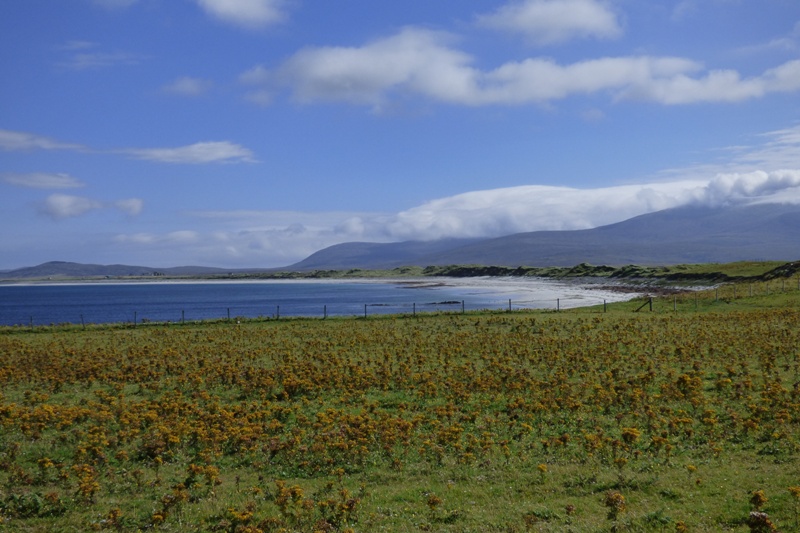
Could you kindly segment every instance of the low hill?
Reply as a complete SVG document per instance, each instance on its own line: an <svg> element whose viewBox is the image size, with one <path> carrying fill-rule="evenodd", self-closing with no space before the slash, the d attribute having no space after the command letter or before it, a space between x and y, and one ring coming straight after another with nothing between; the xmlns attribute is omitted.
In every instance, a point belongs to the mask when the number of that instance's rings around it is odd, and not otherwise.
<svg viewBox="0 0 800 533"><path fill-rule="evenodd" d="M687 263L723 263L751 260L769 260L790 261L800 256L800 205L786 204L761 204L748 206L710 208L697 206L676 208L639 216L622 222L587 230L529 232L470 242L450 241L387 243L346 243L327 248L288 268L294 270L361 268L370 269L415 265L420 266L461 264L508 266L530 265L537 266L568 266L584 263L604 265L665 265Z"/></svg>
<svg viewBox="0 0 800 533"><path fill-rule="evenodd" d="M186 266L161 269L146 266L86 264L71 262L53 261L34 266L21 268L0 273L0 279L49 279L101 278L106 277L118 278L125 277L143 277L209 275L227 273L228 270L219 268L195 266Z"/></svg>

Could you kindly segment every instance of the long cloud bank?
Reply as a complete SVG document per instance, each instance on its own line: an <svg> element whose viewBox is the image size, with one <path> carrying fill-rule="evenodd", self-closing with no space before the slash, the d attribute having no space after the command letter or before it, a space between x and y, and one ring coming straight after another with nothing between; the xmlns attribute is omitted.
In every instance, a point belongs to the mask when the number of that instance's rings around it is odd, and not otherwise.
<svg viewBox="0 0 800 533"><path fill-rule="evenodd" d="M708 182L694 180L588 189L541 186L536 185L470 192L432 201L387 218L345 221L340 228L360 229L363 236L391 240L427 240L455 237L490 237L512 233L543 230L570 230L591 228L616 222L643 214L686 205L718 206L771 201L800 203L800 170L778 170L780 171L719 174Z"/></svg>
<svg viewBox="0 0 800 533"><path fill-rule="evenodd" d="M290 265L325 247L344 242L360 241L383 242L453 238L486 238L528 231L585 229L613 223L643 214L685 205L716 206L771 202L800 204L800 170L786 170L721 173L709 180L689 180L587 189L535 185L470 192L435 200L396 214L355 213L227 212L196 212L188 214L187 228L163 234L143 233L116 236L115 245L127 250L134 248L142 258L147 250L163 262L165 253L199 263L231 267L278 267Z"/></svg>

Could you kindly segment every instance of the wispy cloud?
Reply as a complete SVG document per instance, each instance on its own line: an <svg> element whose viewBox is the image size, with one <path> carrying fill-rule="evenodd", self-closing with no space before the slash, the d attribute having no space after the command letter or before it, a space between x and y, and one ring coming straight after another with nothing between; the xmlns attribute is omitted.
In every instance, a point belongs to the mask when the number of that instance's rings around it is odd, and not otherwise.
<svg viewBox="0 0 800 533"><path fill-rule="evenodd" d="M115 209L123 212L129 215L136 215L140 213L143 207L143 200L134 198L110 202L105 202L86 197L61 194L52 194L46 198L40 207L40 212L49 217L55 219L61 219L78 217L94 211L106 209Z"/></svg>
<svg viewBox="0 0 800 533"><path fill-rule="evenodd" d="M178 78L170 83L164 86L163 89L165 92L183 96L191 96L189 97L199 96L206 93L213 86L213 82L204 79L185 76Z"/></svg>
<svg viewBox="0 0 800 533"><path fill-rule="evenodd" d="M75 150L79 151L87 149L79 144L62 142L51 139L47 137L29 133L0 129L0 148L8 151L27 150Z"/></svg>
<svg viewBox="0 0 800 533"><path fill-rule="evenodd" d="M58 48L68 53L67 57L57 63L59 67L70 70L78 71L128 65L134 65L138 64L142 61L143 57L138 55L120 51L114 51L112 52L100 50L100 44L91 41L71 40Z"/></svg>
<svg viewBox="0 0 800 533"><path fill-rule="evenodd" d="M630 99L648 101L667 105L734 102L757 98L776 92L797 92L800 88L800 60L790 61L747 79L735 70L706 70L701 63L687 58L642 56L608 57L563 64L541 57L509 62L487 72L474 67L474 58L454 47L454 35L410 26L391 36L368 43L360 47L314 47L300 50L272 72L260 65L241 75L241 79L267 91L281 85L289 88L294 98L301 102L334 101L379 106L400 92L446 103L471 106L545 104L575 95L607 94L615 101Z"/></svg>
<svg viewBox="0 0 800 533"><path fill-rule="evenodd" d="M10 185L39 189L60 189L79 188L85 186L83 182L67 174L59 173L40 173L9 173L0 175L0 181Z"/></svg>
<svg viewBox="0 0 800 533"><path fill-rule="evenodd" d="M538 45L547 45L556 44L579 38L614 38L622 35L622 29L617 16L607 3L594 0L524 0L505 5L492 13L478 16L477 22L481 26L503 31L522 34L531 42Z"/></svg>
<svg viewBox="0 0 800 533"><path fill-rule="evenodd" d="M104 8L111 9L120 9L129 7L137 2L139 0L91 0L94 4Z"/></svg>
<svg viewBox="0 0 800 533"><path fill-rule="evenodd" d="M119 200L112 203L113 207L129 215L136 215L140 214L144 207L144 203L142 199L136 198L132 198L128 199Z"/></svg>
<svg viewBox="0 0 800 533"><path fill-rule="evenodd" d="M225 22L251 29L256 29L282 22L286 18L286 14L283 0L196 0L199 6L205 10L208 14Z"/></svg>
<svg viewBox="0 0 800 533"><path fill-rule="evenodd" d="M45 137L28 133L5 130L0 130L0 148L8 151L23 150L68 150L101 153L115 153L124 154L139 159L165 163L190 164L256 162L256 158L251 150L230 141L219 141L199 142L186 146L163 148L126 148L107 150L93 150L83 145L58 141Z"/></svg>
<svg viewBox="0 0 800 533"><path fill-rule="evenodd" d="M136 158L147 160L167 163L190 164L218 163L255 162L254 154L248 149L237 144L226 141L200 142L186 146L171 148L127 149L120 151Z"/></svg>

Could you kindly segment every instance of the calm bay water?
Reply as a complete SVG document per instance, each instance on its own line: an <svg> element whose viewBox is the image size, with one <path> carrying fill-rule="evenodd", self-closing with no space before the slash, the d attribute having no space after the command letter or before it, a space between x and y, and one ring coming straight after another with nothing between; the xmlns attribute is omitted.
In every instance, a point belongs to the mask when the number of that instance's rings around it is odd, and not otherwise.
<svg viewBox="0 0 800 533"><path fill-rule="evenodd" d="M66 323L115 323L151 321L181 321L243 317L307 316L311 317L356 315L373 314L425 312L439 310L462 310L462 301L466 310L507 308L511 299L515 308L556 308L556 298L565 298L565 306L585 305L602 302L602 295L596 295L589 301L573 301L583 296L558 291L547 285L540 294L533 285L523 290L518 286L487 285L458 283L452 286L429 281L422 283L297 281L225 282L169 282L0 285L0 325L42 325Z"/></svg>

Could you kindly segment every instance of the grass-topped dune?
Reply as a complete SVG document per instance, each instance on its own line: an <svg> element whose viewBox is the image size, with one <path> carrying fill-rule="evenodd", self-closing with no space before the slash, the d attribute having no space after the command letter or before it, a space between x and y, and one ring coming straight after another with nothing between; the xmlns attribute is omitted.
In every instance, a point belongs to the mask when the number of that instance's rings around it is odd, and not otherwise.
<svg viewBox="0 0 800 533"><path fill-rule="evenodd" d="M780 265L713 266L745 281L654 299L652 309L641 300L565 311L469 312L326 319L273 319L174 324L0 328L0 528L9 531L477 531L796 531L800 522L800 296L797 274L768 278Z"/></svg>

